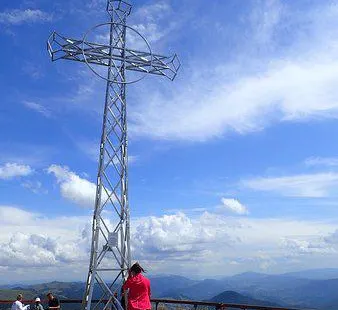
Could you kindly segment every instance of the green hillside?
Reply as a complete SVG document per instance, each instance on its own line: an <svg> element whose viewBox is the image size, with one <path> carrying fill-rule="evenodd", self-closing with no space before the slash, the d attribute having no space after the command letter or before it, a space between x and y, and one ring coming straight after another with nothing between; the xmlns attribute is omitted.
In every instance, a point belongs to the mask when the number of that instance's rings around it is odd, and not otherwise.
<svg viewBox="0 0 338 310"><path fill-rule="evenodd" d="M36 297L36 295L34 291L30 290L26 290L6 289L0 289L0 299L3 300L16 300L16 298L18 294L22 294L24 297L24 299L32 299Z"/></svg>

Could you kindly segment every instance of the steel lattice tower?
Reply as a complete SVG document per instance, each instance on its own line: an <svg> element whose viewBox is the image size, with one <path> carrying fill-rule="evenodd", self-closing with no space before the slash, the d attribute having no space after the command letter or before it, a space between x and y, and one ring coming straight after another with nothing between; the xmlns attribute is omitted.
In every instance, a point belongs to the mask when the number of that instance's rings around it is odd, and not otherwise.
<svg viewBox="0 0 338 310"><path fill-rule="evenodd" d="M181 64L176 54L170 57L153 54L149 45L145 38L133 28L127 25L126 20L131 11L131 6L128 1L118 0L107 0L107 11L110 18L109 22L97 25L87 32L81 40L72 39L53 32L47 41L47 47L52 60L64 59L86 63L94 73L106 81L106 88L98 171L94 213L93 217L91 253L88 276L83 301L83 309L89 310L98 309L108 309L114 299L114 294L120 287L126 276L131 263L130 240L130 220L128 200L128 157L126 85L137 81L144 77L144 74L153 74L167 77L173 81ZM103 43L95 43L87 41L89 32L103 26L109 27L109 42ZM149 50L145 52L127 48L127 31L141 36ZM142 76L131 81L127 81L127 71L139 72ZM91 65L98 65L108 68L105 76L97 72ZM98 301L92 299L95 286L95 292L99 291L101 296ZM110 216L108 221L104 216L103 211L109 211Z"/></svg>

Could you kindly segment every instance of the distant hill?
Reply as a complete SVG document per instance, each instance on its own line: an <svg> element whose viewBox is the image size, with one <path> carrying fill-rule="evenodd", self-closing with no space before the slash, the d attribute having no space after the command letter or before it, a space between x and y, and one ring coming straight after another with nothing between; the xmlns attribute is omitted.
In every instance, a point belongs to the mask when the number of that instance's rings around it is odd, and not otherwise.
<svg viewBox="0 0 338 310"><path fill-rule="evenodd" d="M27 286L26 287L26 288L35 292L44 299L48 292L52 292L61 299L82 299L85 286L86 285L82 282L59 282L56 281L52 282Z"/></svg>
<svg viewBox="0 0 338 310"><path fill-rule="evenodd" d="M338 287L338 279L330 279L328 280L310 280L308 284L291 289L283 292L284 296L290 300L295 301L301 305L305 305L308 307L313 307L322 309L326 309L327 305L335 306L335 309L338 309L337 297Z"/></svg>
<svg viewBox="0 0 338 310"><path fill-rule="evenodd" d="M255 299L251 297L240 294L234 291L225 291L210 299L209 301L214 302L224 303L233 304L248 304L252 305L278 307L279 305L275 303L268 302L263 300Z"/></svg>
<svg viewBox="0 0 338 310"><path fill-rule="evenodd" d="M326 268L322 269L315 269L299 271L295 272L291 272L283 274L283 275L288 276L292 276L292 277L308 279L318 280L337 279L338 277L338 269L334 268Z"/></svg>
<svg viewBox="0 0 338 310"><path fill-rule="evenodd" d="M185 296L189 299L194 300L202 300L209 299L228 288L223 282L224 281L209 279L205 279L207 280L200 281L191 285L179 288L175 287L165 292L158 297L162 298L167 297L172 297L181 295Z"/></svg>
<svg viewBox="0 0 338 310"><path fill-rule="evenodd" d="M169 275L170 276L153 277L149 277L151 284L152 296L157 298L162 297L168 297L175 298L182 295L179 290L189 287L198 283L199 281L189 279L181 276ZM177 298L180 299L182 298Z"/></svg>
<svg viewBox="0 0 338 310"><path fill-rule="evenodd" d="M338 308L338 298L336 298L328 302L323 306L322 305L321 309L325 310L323 309L328 310L337 310Z"/></svg>
<svg viewBox="0 0 338 310"><path fill-rule="evenodd" d="M23 294L24 298L27 299L32 299L36 297L36 296L33 291L27 290L17 289L19 290L13 289L0 289L0 300L12 300L14 301L18 295L19 294Z"/></svg>
<svg viewBox="0 0 338 310"><path fill-rule="evenodd" d="M183 295L186 299L197 300L209 300L225 291L234 291L246 296L251 296L253 299L260 300L287 307L313 308L324 309L326 305L336 305L335 301L338 290L338 279L324 280L315 280L300 278L294 276L282 275L271 275L256 273L244 273L231 277L224 278L220 280L209 279L181 288L174 288L164 293L160 297L168 297L177 298Z"/></svg>
<svg viewBox="0 0 338 310"><path fill-rule="evenodd" d="M320 270L313 270L277 275L271 275L259 273L248 272L229 277L218 279L192 280L185 277L170 275L151 277L152 298L164 298L198 300L210 300L214 298L221 298L223 302L237 298L237 303L245 303L243 297L252 298L249 304L255 300L266 303L303 308L313 308L329 310L338 310L338 278L332 278L320 280L310 278L313 277L334 276L336 269L322 269ZM51 282L47 283L30 285L20 285L3 286L0 290L0 299L7 299L14 300L16 296L19 292L23 292L25 298L29 299L38 296L44 299L47 292L51 291L58 297L62 299L82 299L83 292L85 286L83 282ZM96 286L93 293L94 298L99 298L99 291ZM243 298L234 294L240 294ZM6 308L0 307L1 310ZM232 295L230 293L224 294L230 291Z"/></svg>

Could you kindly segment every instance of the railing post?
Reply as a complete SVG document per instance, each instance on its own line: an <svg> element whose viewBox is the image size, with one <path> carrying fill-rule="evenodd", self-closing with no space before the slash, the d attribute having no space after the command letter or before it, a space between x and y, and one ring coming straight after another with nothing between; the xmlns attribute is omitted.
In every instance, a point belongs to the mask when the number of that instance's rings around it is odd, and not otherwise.
<svg viewBox="0 0 338 310"><path fill-rule="evenodd" d="M222 304L218 304L216 307L216 310L226 310L227 307L226 306Z"/></svg>

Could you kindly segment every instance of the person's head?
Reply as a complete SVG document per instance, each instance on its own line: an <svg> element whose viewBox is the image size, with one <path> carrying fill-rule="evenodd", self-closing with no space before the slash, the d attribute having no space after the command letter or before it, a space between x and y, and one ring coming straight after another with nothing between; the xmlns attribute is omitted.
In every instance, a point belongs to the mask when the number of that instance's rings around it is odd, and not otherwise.
<svg viewBox="0 0 338 310"><path fill-rule="evenodd" d="M20 301L23 299L23 295L22 294L18 294L17 296L17 300Z"/></svg>
<svg viewBox="0 0 338 310"><path fill-rule="evenodd" d="M145 272L145 271L140 265L137 261L135 264L134 263L130 269L130 272L132 276L134 276L140 274L141 272Z"/></svg>
<svg viewBox="0 0 338 310"><path fill-rule="evenodd" d="M41 302L40 298L38 297L35 299L35 303L38 304Z"/></svg>
<svg viewBox="0 0 338 310"><path fill-rule="evenodd" d="M50 292L46 295L48 299L48 300L52 300L54 296L53 296L51 292Z"/></svg>

